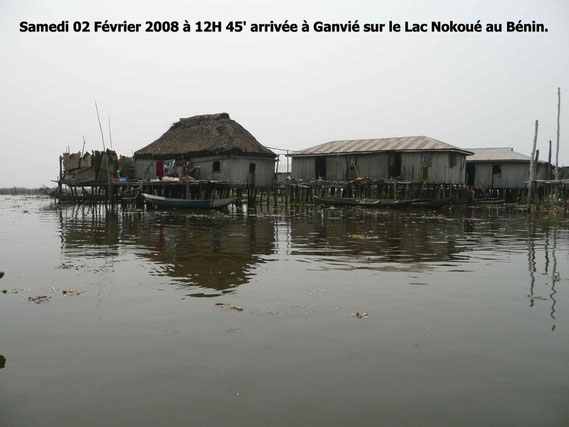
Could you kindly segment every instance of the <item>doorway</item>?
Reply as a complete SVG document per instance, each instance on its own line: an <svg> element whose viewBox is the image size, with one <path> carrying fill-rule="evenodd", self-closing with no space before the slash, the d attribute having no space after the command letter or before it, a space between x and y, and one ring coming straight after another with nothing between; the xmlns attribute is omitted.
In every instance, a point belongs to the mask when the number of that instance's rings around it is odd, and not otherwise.
<svg viewBox="0 0 569 427"><path fill-rule="evenodd" d="M473 187L475 182L475 164L473 163L467 163L466 165L467 185Z"/></svg>
<svg viewBox="0 0 569 427"><path fill-rule="evenodd" d="M326 179L326 157L322 156L324 157L316 157L315 160L315 173L316 179L323 178L321 179Z"/></svg>
<svg viewBox="0 0 569 427"><path fill-rule="evenodd" d="M401 153L399 152L393 151L389 153L388 162L388 179L396 178L400 178L401 174Z"/></svg>

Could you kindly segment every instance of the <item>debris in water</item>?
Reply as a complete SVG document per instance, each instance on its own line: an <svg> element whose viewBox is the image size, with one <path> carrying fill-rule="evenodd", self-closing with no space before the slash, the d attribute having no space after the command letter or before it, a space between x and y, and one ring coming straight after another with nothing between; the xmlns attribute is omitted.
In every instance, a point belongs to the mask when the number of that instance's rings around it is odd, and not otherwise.
<svg viewBox="0 0 569 427"><path fill-rule="evenodd" d="M5 273L2 271L0 271L0 279L4 277Z"/></svg>
<svg viewBox="0 0 569 427"><path fill-rule="evenodd" d="M542 296L536 296L528 295L528 297L532 300L546 300L548 299Z"/></svg>
<svg viewBox="0 0 569 427"><path fill-rule="evenodd" d="M39 296L35 297L28 297L28 301L35 302L33 303L40 304L45 302L49 302L51 298L50 296Z"/></svg>
<svg viewBox="0 0 569 427"><path fill-rule="evenodd" d="M228 304L227 304L219 302L217 303L215 303L214 306L220 308L231 308L229 309L240 311L240 312L244 310L243 307L236 305L229 307Z"/></svg>
<svg viewBox="0 0 569 427"><path fill-rule="evenodd" d="M368 313L366 312L361 313L357 312L355 313L354 313L349 314L353 317L359 318L359 319L363 318L367 318L368 317Z"/></svg>
<svg viewBox="0 0 569 427"><path fill-rule="evenodd" d="M6 364L6 358L2 355L0 355L0 369L4 368Z"/></svg>
<svg viewBox="0 0 569 427"><path fill-rule="evenodd" d="M85 292L82 290L77 290L67 289L62 291L63 295L70 296L76 296L80 295Z"/></svg>

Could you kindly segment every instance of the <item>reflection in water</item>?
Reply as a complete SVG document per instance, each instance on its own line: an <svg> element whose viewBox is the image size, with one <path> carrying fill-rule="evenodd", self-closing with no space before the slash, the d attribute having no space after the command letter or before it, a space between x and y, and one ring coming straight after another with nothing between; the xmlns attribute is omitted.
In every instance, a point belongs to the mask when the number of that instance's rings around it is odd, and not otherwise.
<svg viewBox="0 0 569 427"><path fill-rule="evenodd" d="M371 419L382 419L386 425L471 425L567 425L566 385L569 323L569 223L565 217L538 215L530 220L525 212L513 209L455 208L436 212L306 208L290 210L193 214L164 212L107 211L102 207L63 207L39 209L50 202L8 198L0 200L0 241L4 247L0 299L2 349L12 361L8 369L1 369L0 410L5 425L65 425L71 419L88 419L99 425L185 424L190 413L195 424L265 424L364 425ZM28 297L50 296L50 304L32 304ZM64 289L83 289L82 296L64 296ZM222 295L212 299L184 297L188 295ZM349 315L367 312L367 319Z"/></svg>
<svg viewBox="0 0 569 427"><path fill-rule="evenodd" d="M528 296L530 301L528 306L533 307L535 298L534 292L535 282L536 263L535 248L535 223L532 221L528 227L528 269L530 280L530 292Z"/></svg>
<svg viewBox="0 0 569 427"><path fill-rule="evenodd" d="M397 211L388 211L375 214L363 211L343 211L325 210L316 213L313 217L308 216L292 222L292 234L293 254L318 256L331 261L322 268L331 268L332 257L336 258L333 263L337 267L353 268L353 259L360 262L359 267L385 269L390 264L401 263L400 268L407 270L410 265L415 270L429 269L428 263L437 262L456 262L466 260L465 247L457 241L455 234L462 233L460 222L455 220L449 221L430 218Z"/></svg>
<svg viewBox="0 0 569 427"><path fill-rule="evenodd" d="M74 207L58 211L63 255L73 258L101 258L110 262L125 251L151 262L149 269L150 274L169 277L177 284L197 288L190 296L215 296L232 291L251 280L259 266L271 260L291 257L313 264L312 270L362 270L422 272L442 268L451 272L473 272L475 262L507 262L510 253L527 253L529 284L529 306L534 307L536 301L545 297L536 294L537 252L545 254L545 274L551 278L551 318L555 321L556 283L561 279L557 269L558 225L542 225L537 221L527 221L521 212L465 209L446 213L341 209L297 208L286 211L273 211L255 214L234 211L230 213L193 213L108 211L99 207ZM413 280L413 284L425 282Z"/></svg>
<svg viewBox="0 0 569 427"><path fill-rule="evenodd" d="M188 216L179 218L173 217L157 218L158 222L154 227L139 227L137 236L133 236L136 246L149 249L139 254L157 263L156 274L169 276L182 283L225 292L250 280L254 266L265 262L264 256L274 253L274 224L270 221L258 221L254 218L235 218L229 219L208 216L204 217Z"/></svg>
<svg viewBox="0 0 569 427"><path fill-rule="evenodd" d="M555 318L556 308L555 308L557 301L555 297L557 293L556 288L556 284L560 279L560 273L558 272L557 257L557 242L558 226L543 225L543 231L544 235L543 242L544 266L544 274L551 279L551 287L548 296L551 302L549 315L554 322L550 330L555 331L556 327ZM536 222L532 221L528 226L528 235L527 239L528 251L528 263L529 285L529 307L535 307L535 300L546 300L547 298L536 294L535 288L536 286L537 261L536 254L536 246L540 241L537 235L536 227Z"/></svg>
<svg viewBox="0 0 569 427"><path fill-rule="evenodd" d="M101 214L100 209L85 208L79 215L74 209L68 217L61 216L61 234L64 242L63 253L69 256L111 257L118 254L121 247L134 247L136 255L153 262L151 274L172 277L176 283L217 291L212 293L195 293L191 296L213 296L228 292L237 286L249 282L255 265L265 262L264 256L274 253L275 235L273 221L259 221L254 217L228 216L215 212L204 214L153 212L144 213L111 211Z"/></svg>
<svg viewBox="0 0 569 427"><path fill-rule="evenodd" d="M553 320L555 320L555 306L557 302L555 296L557 292L555 288L556 284L560 279L560 274L557 269L557 257L556 253L557 245L557 229L558 228L554 227L553 232L553 244L551 250L551 256L553 261L553 265L551 275L551 292L549 296L551 300L551 310L550 315ZM546 257L549 253L549 247L546 243ZM554 331L556 327L555 322L552 326L552 331ZM546 268L546 275L548 272Z"/></svg>

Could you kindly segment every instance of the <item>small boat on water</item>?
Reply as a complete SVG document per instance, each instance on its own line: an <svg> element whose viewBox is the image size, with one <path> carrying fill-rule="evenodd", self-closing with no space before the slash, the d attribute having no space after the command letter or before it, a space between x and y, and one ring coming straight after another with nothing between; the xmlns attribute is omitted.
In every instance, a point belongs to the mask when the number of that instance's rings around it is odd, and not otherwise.
<svg viewBox="0 0 569 427"><path fill-rule="evenodd" d="M352 198L323 197L314 196L313 199L315 203L326 205L341 206L350 206L371 207L379 205L379 200L358 199Z"/></svg>
<svg viewBox="0 0 569 427"><path fill-rule="evenodd" d="M403 200L397 199L399 200L387 199L379 199L380 203L379 206L386 207L391 207L395 208L411 206L412 200Z"/></svg>
<svg viewBox="0 0 569 427"><path fill-rule="evenodd" d="M411 201L410 206L413 208L438 208L449 204L452 200L452 198L442 198L444 199L424 200L417 199Z"/></svg>
<svg viewBox="0 0 569 427"><path fill-rule="evenodd" d="M234 202L237 199L231 198L214 199L202 200L183 199L175 198L170 198L148 194L141 193L145 200L158 207L167 208L197 209L220 209Z"/></svg>
<svg viewBox="0 0 569 427"><path fill-rule="evenodd" d="M411 205L411 200L376 199L362 199L348 198L326 197L322 197L314 196L313 198L314 202L325 205L344 206L376 207L402 207Z"/></svg>

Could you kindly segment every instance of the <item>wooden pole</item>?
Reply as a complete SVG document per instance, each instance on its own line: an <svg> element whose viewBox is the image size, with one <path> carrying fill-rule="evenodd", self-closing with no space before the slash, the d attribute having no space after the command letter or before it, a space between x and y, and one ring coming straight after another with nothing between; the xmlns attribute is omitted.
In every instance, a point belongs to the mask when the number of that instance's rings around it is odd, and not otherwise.
<svg viewBox="0 0 569 427"><path fill-rule="evenodd" d="M534 176L534 180L535 180L539 179L538 172L539 158L540 150L538 149L537 148L535 153L534 168L534 173L533 171ZM539 194L536 191L535 184L534 189L534 199L538 198L537 199L539 202ZM536 198L536 193L537 193L537 197Z"/></svg>
<svg viewBox="0 0 569 427"><path fill-rule="evenodd" d="M558 165L559 155L559 149L560 127L560 88L558 88L558 102L557 123L557 136L556 153L556 157L555 176L555 180L559 180L559 169Z"/></svg>
<svg viewBox="0 0 569 427"><path fill-rule="evenodd" d="M59 173L58 188L59 198L59 202L61 202L62 197L62 189L63 169L62 165L63 161L63 157L61 156L59 156Z"/></svg>
<svg viewBox="0 0 569 427"><path fill-rule="evenodd" d="M95 100L95 105L97 114L98 122L100 129L102 141L103 146L103 150L106 151L106 149L104 139L103 131L101 123L98 108L97 103Z"/></svg>
<svg viewBox="0 0 569 427"><path fill-rule="evenodd" d="M551 164L552 156L552 142L553 141L549 140L549 145L548 158L546 179L551 181L552 177L552 162ZM550 200L551 202L551 197L550 197L552 192L553 186L552 184L547 184L545 185L546 191L546 196L549 204Z"/></svg>
<svg viewBox="0 0 569 427"><path fill-rule="evenodd" d="M528 186L528 194L527 209L530 210L532 202L533 194L534 168L536 149L538 130L538 120L536 120L535 125L535 132L533 144L532 153L530 161L529 177Z"/></svg>
<svg viewBox="0 0 569 427"><path fill-rule="evenodd" d="M552 166L551 162L552 158L552 142L553 141L549 140L549 152L548 156L547 175L547 179L550 180L551 178Z"/></svg>
<svg viewBox="0 0 569 427"><path fill-rule="evenodd" d="M111 119L109 114L108 119L109 133L109 137L110 149L113 150L112 142L111 125Z"/></svg>

